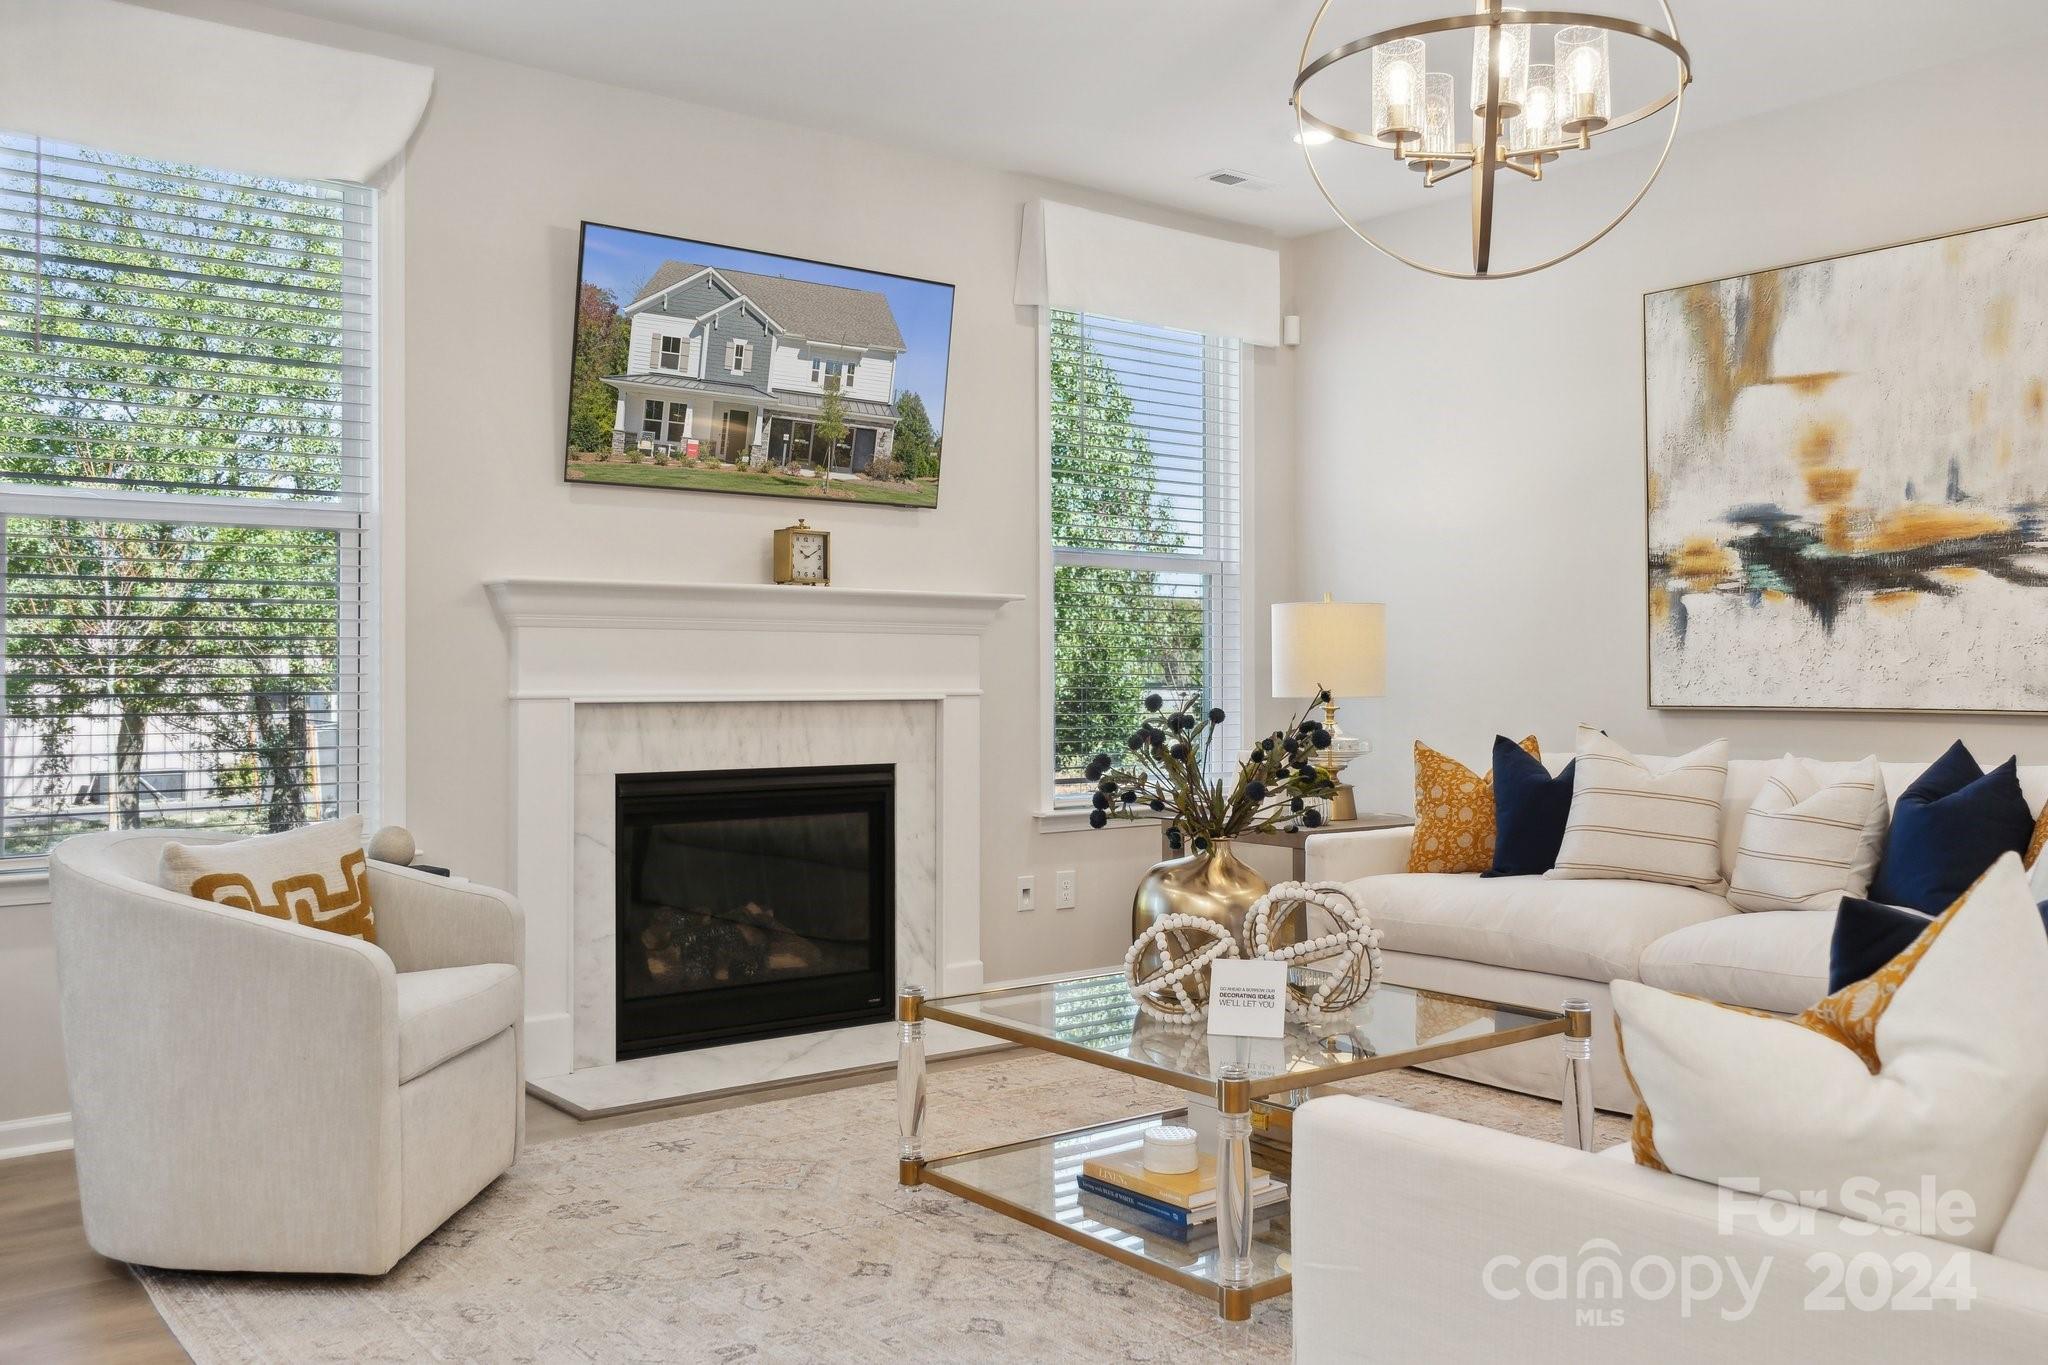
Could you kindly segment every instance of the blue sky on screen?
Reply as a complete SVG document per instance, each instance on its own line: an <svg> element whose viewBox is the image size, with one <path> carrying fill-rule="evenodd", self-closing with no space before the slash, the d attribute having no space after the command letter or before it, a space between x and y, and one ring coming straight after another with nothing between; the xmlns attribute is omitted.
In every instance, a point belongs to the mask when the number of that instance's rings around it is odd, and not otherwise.
<svg viewBox="0 0 2048 1365"><path fill-rule="evenodd" d="M896 393L915 392L921 396L935 430L942 433L953 293L950 286L690 240L591 224L586 226L583 256L583 280L609 291L621 307L633 302L637 291L665 261L674 260L880 292L887 297L908 349L898 360L895 375Z"/></svg>

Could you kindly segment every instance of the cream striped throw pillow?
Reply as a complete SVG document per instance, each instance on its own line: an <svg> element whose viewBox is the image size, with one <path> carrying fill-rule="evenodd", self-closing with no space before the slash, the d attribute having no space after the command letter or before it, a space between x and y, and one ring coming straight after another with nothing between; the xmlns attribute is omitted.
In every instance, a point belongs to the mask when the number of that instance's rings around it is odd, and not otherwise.
<svg viewBox="0 0 2048 1365"><path fill-rule="evenodd" d="M1727 741L1719 740L1669 761L1659 772L1593 727L1580 725L1573 796L1560 852L1549 877L1564 879L1628 879L1716 889L1722 884L1719 835L1721 803L1727 775Z"/></svg>
<svg viewBox="0 0 2048 1365"><path fill-rule="evenodd" d="M1777 763L1746 816L1730 882L1729 901L1741 910L1836 909L1844 895L1864 897L1877 867L1889 821L1888 800L1876 756L1851 764L1818 764L1787 754Z"/></svg>

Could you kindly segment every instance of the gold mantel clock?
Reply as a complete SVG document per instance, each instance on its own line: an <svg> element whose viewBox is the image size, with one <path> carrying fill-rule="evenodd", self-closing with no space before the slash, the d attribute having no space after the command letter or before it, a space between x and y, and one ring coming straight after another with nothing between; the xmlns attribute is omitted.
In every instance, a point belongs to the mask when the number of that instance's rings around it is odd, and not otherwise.
<svg viewBox="0 0 2048 1365"><path fill-rule="evenodd" d="M809 527L801 518L795 525L778 529L774 533L774 577L776 583L821 586L829 585L829 532Z"/></svg>

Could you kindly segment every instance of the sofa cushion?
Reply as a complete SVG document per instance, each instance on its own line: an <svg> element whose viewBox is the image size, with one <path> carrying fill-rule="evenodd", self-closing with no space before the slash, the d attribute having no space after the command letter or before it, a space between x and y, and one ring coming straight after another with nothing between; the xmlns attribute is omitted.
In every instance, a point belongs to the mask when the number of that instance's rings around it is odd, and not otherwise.
<svg viewBox="0 0 2048 1365"><path fill-rule="evenodd" d="M1834 918L1829 967L1829 993L1876 974L1913 943L1936 918L1924 912L1853 897L1844 897ZM2031 887L2028 893L2036 897L2044 928L2048 930L2048 900Z"/></svg>
<svg viewBox="0 0 2048 1365"><path fill-rule="evenodd" d="M1845 895L1838 906L1831 938L1828 991L1832 993L1876 974L1914 943L1936 917L1926 912Z"/></svg>
<svg viewBox="0 0 2048 1365"><path fill-rule="evenodd" d="M1737 914L1689 925L1651 943L1642 953L1639 980L1657 988L1740 1006L1788 1014L1806 1009L1828 993L1830 952L1834 915L1783 909Z"/></svg>
<svg viewBox="0 0 2048 1365"><path fill-rule="evenodd" d="M408 1081L511 1026L519 1016L522 1001L518 969L508 964L491 963L399 973L396 978L401 1082Z"/></svg>
<svg viewBox="0 0 2048 1365"><path fill-rule="evenodd" d="M1728 741L1715 740L1674 761L1667 769L1655 769L1593 727L1582 725L1578 733L1577 781L1556 865L1545 876L1560 879L1615 879L1666 883L1718 890L1724 885L1721 857L1722 804L1728 768Z"/></svg>
<svg viewBox="0 0 2048 1365"><path fill-rule="evenodd" d="M2012 758L1986 774L1959 740L1903 793L1896 804L1883 858L1868 896L1874 900L1940 914L2005 852L2023 852L2031 839L2034 821Z"/></svg>
<svg viewBox="0 0 2048 1365"><path fill-rule="evenodd" d="M1863 897L1876 870L1889 822L1889 807L1875 755L1851 765L1824 765L1786 753L1748 809L1728 893L1729 901L1743 911L1814 909L1833 911L1844 896Z"/></svg>
<svg viewBox="0 0 2048 1365"><path fill-rule="evenodd" d="M1398 874L1367 878L1351 884L1351 891L1381 932L1385 950L1459 959L1586 980L1636 979L1642 952L1653 942L1690 924L1737 914L1722 898L1691 888L1639 882L1551 880L1546 878L1487 878L1462 874ZM1825 975L1824 939L1820 974Z"/></svg>
<svg viewBox="0 0 2048 1365"><path fill-rule="evenodd" d="M1497 877L1536 875L1548 871L1554 864L1570 809L1576 774L1576 758L1557 772L1541 757L1532 758L1504 736L1495 737L1491 768L1496 828L1492 867L1482 875Z"/></svg>
<svg viewBox="0 0 2048 1365"><path fill-rule="evenodd" d="M1484 776L1418 740L1414 745L1415 791L1415 822L1407 871L1415 872L1483 872L1493 864L1496 819L1491 768ZM1535 735L1528 736L1520 747L1534 759L1541 751Z"/></svg>

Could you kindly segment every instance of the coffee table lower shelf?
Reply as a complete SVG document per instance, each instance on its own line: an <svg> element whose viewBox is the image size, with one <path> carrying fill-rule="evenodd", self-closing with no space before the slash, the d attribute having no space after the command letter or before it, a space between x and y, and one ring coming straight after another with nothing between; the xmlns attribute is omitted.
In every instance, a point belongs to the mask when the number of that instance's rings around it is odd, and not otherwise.
<svg viewBox="0 0 2048 1365"><path fill-rule="evenodd" d="M1215 1233L1188 1243L1120 1221L1113 1213L1082 1204L1077 1183L1085 1159L1139 1148L1145 1129L1164 1122L1185 1122L1187 1110L1177 1109L1076 1128L997 1146L905 1163L906 1183L928 1184L1215 1301L1223 1318L1242 1322L1255 1302L1289 1292L1291 1284L1287 1258L1290 1242L1287 1212L1258 1219L1253 1227L1250 1274L1234 1284L1223 1284Z"/></svg>

